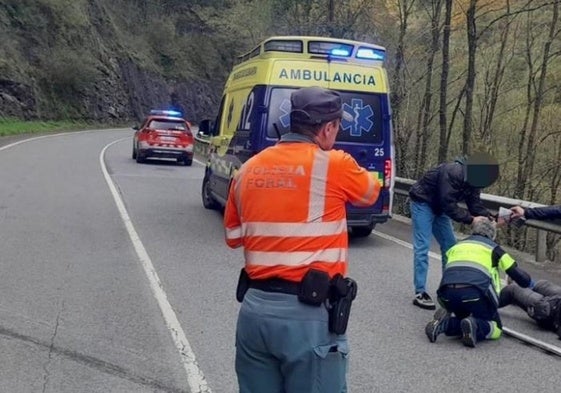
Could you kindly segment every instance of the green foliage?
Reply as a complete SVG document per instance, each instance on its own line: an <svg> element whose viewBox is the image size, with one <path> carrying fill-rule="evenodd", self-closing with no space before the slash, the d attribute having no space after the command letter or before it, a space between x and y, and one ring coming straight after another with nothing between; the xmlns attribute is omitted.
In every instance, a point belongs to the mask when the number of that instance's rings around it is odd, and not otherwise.
<svg viewBox="0 0 561 393"><path fill-rule="evenodd" d="M93 87L100 75L96 67L95 61L89 52L85 50L73 50L67 47L59 47L43 54L40 69L44 71L39 75L42 84L48 88L58 97L64 100L71 101L78 94Z"/></svg>
<svg viewBox="0 0 561 393"><path fill-rule="evenodd" d="M23 134L44 133L46 132L78 130L92 128L95 126L82 121L71 121L67 120L57 121L23 121L18 119L8 118L0 118L0 136L19 135Z"/></svg>

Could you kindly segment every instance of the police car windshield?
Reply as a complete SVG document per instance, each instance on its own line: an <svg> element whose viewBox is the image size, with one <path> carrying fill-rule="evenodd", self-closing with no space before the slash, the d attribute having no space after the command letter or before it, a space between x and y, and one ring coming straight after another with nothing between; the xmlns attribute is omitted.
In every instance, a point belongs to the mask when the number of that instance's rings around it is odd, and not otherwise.
<svg viewBox="0 0 561 393"><path fill-rule="evenodd" d="M182 121L174 120L159 119L157 120L153 120L149 122L148 128L154 129L175 130L185 130L186 128L185 123L181 122Z"/></svg>
<svg viewBox="0 0 561 393"><path fill-rule="evenodd" d="M354 116L354 121L349 121L343 120L337 138L337 142L354 142L364 144L378 144L383 143L381 106L379 94L370 94L354 92L340 92L344 110ZM269 106L267 136L270 138L278 138L278 131L282 135L289 131L290 127L290 94L296 89L286 88L272 88ZM278 129L275 129L275 122Z"/></svg>

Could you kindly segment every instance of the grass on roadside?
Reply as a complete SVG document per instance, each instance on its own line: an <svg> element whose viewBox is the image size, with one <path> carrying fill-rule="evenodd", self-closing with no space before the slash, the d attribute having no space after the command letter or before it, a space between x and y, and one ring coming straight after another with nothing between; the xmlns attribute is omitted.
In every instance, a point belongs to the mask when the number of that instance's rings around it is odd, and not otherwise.
<svg viewBox="0 0 561 393"><path fill-rule="evenodd" d="M11 118L0 118L0 136L20 135L24 134L45 133L59 131L83 130L95 127L95 125L83 122L67 120L53 121L27 121Z"/></svg>

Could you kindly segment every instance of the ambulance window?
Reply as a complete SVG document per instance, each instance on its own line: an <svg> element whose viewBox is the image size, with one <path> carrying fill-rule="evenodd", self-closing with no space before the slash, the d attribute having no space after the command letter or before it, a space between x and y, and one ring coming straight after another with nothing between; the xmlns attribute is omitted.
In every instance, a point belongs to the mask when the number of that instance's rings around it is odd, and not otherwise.
<svg viewBox="0 0 561 393"><path fill-rule="evenodd" d="M337 136L337 142L343 142L381 144L384 140L383 135L381 106L380 102L381 98L381 94L372 94L349 92L340 92L344 109L354 116L354 121L349 122L345 120L342 121L340 130ZM267 131L267 137L272 138L279 138L278 134L282 135L289 131L290 127L290 95L296 89L284 88L274 88L271 92L269 107Z"/></svg>
<svg viewBox="0 0 561 393"><path fill-rule="evenodd" d="M279 138L279 134L282 135L288 132L290 128L290 111L291 107L290 100L290 95L296 89L284 88L272 88L269 107L267 133L267 137L272 138Z"/></svg>

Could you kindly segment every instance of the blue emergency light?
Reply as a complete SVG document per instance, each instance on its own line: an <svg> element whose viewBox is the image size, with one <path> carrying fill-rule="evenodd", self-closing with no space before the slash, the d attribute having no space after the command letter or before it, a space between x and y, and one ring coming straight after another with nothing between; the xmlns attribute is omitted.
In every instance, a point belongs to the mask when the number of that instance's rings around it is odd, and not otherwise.
<svg viewBox="0 0 561 393"><path fill-rule="evenodd" d="M331 55L336 56L340 56L347 57L351 54L350 53L347 49L339 48L333 48L330 53Z"/></svg>
<svg viewBox="0 0 561 393"><path fill-rule="evenodd" d="M181 112L173 110L151 110L150 113L152 115L161 115L175 117L183 117L183 115Z"/></svg>
<svg viewBox="0 0 561 393"><path fill-rule="evenodd" d="M381 49L362 47L360 47L357 51L356 58L372 60L379 60L381 61L385 59L385 50Z"/></svg>

